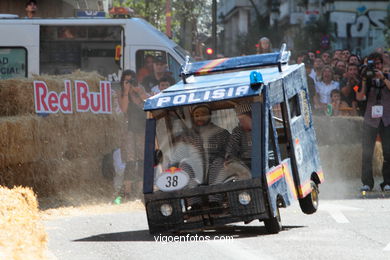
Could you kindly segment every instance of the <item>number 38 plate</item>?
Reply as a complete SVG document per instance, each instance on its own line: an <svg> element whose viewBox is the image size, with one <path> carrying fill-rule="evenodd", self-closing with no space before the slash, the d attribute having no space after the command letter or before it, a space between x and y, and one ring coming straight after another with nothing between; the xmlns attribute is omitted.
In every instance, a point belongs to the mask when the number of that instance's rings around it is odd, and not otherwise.
<svg viewBox="0 0 390 260"><path fill-rule="evenodd" d="M188 184L189 180L189 175L185 172L178 168L172 168L167 170L157 179L156 184L159 189L163 191L170 191L179 190L186 186Z"/></svg>

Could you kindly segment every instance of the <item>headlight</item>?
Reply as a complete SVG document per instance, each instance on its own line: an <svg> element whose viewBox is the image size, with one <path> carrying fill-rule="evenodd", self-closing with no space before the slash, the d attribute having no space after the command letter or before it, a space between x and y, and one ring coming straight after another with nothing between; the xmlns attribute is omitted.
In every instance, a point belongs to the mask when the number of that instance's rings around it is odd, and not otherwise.
<svg viewBox="0 0 390 260"><path fill-rule="evenodd" d="M166 217L171 215L173 210L171 205L167 204L163 204L162 206L161 204L160 210L163 216L167 216Z"/></svg>
<svg viewBox="0 0 390 260"><path fill-rule="evenodd" d="M244 205L248 205L250 203L251 199L250 195L246 192L241 192L243 193L240 193L238 197L239 199L240 204Z"/></svg>

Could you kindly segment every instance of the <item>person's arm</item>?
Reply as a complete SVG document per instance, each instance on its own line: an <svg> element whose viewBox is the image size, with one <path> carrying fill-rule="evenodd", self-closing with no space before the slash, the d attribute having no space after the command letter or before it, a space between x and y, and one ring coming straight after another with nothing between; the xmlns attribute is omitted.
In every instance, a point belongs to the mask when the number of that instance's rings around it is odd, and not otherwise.
<svg viewBox="0 0 390 260"><path fill-rule="evenodd" d="M119 103L121 111L125 113L127 112L129 101L129 87L125 85L121 91L121 95L119 99Z"/></svg>
<svg viewBox="0 0 390 260"><path fill-rule="evenodd" d="M356 93L356 100L358 101L362 101L366 100L366 95L367 81L368 80L364 79L362 81L362 88L357 92Z"/></svg>

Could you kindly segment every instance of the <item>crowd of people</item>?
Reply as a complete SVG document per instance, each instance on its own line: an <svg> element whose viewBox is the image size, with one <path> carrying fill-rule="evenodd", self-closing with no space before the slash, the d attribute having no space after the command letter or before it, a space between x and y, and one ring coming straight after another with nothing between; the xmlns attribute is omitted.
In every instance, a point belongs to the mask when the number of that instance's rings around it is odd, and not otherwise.
<svg viewBox="0 0 390 260"><path fill-rule="evenodd" d="M352 53L347 49L342 50L326 51L319 53L311 51L301 53L296 56L296 64L305 63L308 84L313 113L320 115L337 116L361 116L364 118L362 147L363 151L362 158L362 184L361 191L371 191L374 187L374 180L372 170L372 158L376 140L380 140L382 143L384 162L382 171L383 177L383 181L379 187L384 191L390 191L390 86L390 53L381 48L377 48L375 51L366 57L361 57Z"/></svg>
<svg viewBox="0 0 390 260"><path fill-rule="evenodd" d="M317 53L310 51L299 54L296 58L296 64L304 63L306 68L308 82L312 105L314 112L319 115L324 114L331 116L364 116L367 102L363 98L359 98L359 93L362 93L362 84L364 80L375 78L385 78L390 70L390 54L386 52L380 47L374 53L364 58L359 57L348 50L325 51L321 53Z"/></svg>

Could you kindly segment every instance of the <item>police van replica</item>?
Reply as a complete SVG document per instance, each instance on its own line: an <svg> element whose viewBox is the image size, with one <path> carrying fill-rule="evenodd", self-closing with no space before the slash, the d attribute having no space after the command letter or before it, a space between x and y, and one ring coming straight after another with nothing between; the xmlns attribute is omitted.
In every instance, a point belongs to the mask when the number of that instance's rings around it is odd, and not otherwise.
<svg viewBox="0 0 390 260"><path fill-rule="evenodd" d="M182 81L145 101L144 109L147 113L145 143L144 180L144 196L150 233L172 232L213 227L241 221L248 223L257 219L263 222L268 233L278 233L282 228L279 208L288 206L297 198L303 213L310 214L316 212L318 205L319 184L323 182L323 173L321 169L315 133L313 125L304 65L287 65L290 55L284 44L279 52L264 54L211 60L184 64L181 71Z"/></svg>

